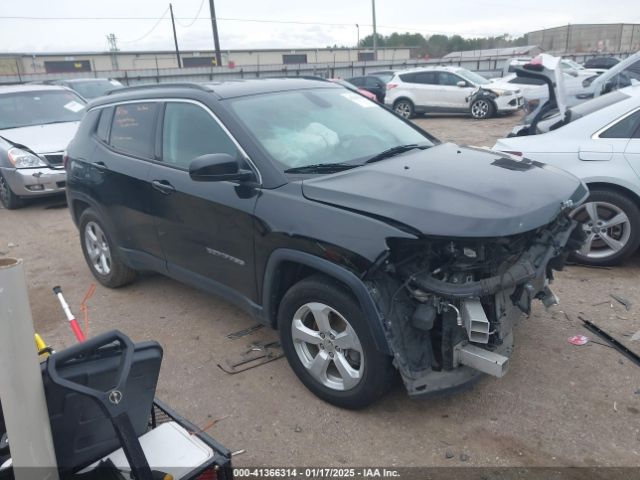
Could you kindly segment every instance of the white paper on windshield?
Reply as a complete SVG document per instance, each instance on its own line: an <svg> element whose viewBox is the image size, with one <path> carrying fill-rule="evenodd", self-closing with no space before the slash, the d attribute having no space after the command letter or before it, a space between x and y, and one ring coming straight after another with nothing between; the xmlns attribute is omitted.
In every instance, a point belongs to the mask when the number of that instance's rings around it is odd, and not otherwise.
<svg viewBox="0 0 640 480"><path fill-rule="evenodd" d="M348 92L340 94L344 97L364 108L370 108L375 106L375 103L374 103L368 99L357 94L352 92Z"/></svg>
<svg viewBox="0 0 640 480"><path fill-rule="evenodd" d="M76 113L83 109L84 107L83 105L75 101L71 101L64 105L64 108L73 112Z"/></svg>

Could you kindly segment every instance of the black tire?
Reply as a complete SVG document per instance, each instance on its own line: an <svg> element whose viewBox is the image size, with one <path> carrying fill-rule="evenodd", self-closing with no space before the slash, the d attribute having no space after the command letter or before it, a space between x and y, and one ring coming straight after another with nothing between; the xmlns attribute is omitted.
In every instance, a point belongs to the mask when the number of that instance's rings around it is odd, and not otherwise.
<svg viewBox="0 0 640 480"><path fill-rule="evenodd" d="M473 102L470 106L470 110L471 116L475 119L484 119L489 118L493 116L495 112L495 108L492 102L485 98L479 98Z"/></svg>
<svg viewBox="0 0 640 480"><path fill-rule="evenodd" d="M584 204L572 212L575 219L580 221L588 236L592 233L589 223L592 223L585 206L590 203L599 202L596 209L599 215L603 215L603 221L607 220L604 216L611 211L611 219L617 213L606 206L608 204L624 212L628 219L628 225L624 224L605 229L607 236L618 240L625 246L614 252L611 248L611 254L598 257L585 255L578 252L572 253L571 259L578 263L599 266L609 266L618 264L634 253L640 246L640 208L631 198L619 192L603 188L593 189ZM595 236L592 246L594 253L600 249L606 253L607 243Z"/></svg>
<svg viewBox="0 0 640 480"><path fill-rule="evenodd" d="M124 264L120 258L117 246L101 218L97 214L93 209L87 208L80 217L79 222L80 239L83 253L86 261L94 277L103 285L110 288L117 288L130 283L135 279L136 271ZM94 263L89 252L86 238L88 226L95 230L95 226L99 227L104 238L102 243L107 245L109 253L109 260L108 265L110 269L106 272L100 272Z"/></svg>
<svg viewBox="0 0 640 480"><path fill-rule="evenodd" d="M314 275L299 282L290 288L281 301L278 313L278 324L282 347L292 369L305 386L318 397L336 406L349 409L359 409L367 406L383 396L393 384L393 380L396 373L391 357L377 350L368 322L357 301L345 291L345 287L327 277L320 275ZM349 324L355 333L362 350L362 356L357 354L361 368L361 374L355 386L341 390L327 386L314 377L303 363L294 343L292 333L295 313L308 304L317 302L327 306L339 313ZM337 355L342 354L342 359L351 359L354 351L337 349L331 356L336 355L335 360L328 360L327 373L332 368L337 370ZM326 354L333 346L321 347ZM338 336L339 331L332 331ZM316 355L320 354L319 348Z"/></svg>
<svg viewBox="0 0 640 480"><path fill-rule="evenodd" d="M23 206L23 200L13 192L3 176L0 173L0 201L5 208L10 210L19 208Z"/></svg>
<svg viewBox="0 0 640 480"><path fill-rule="evenodd" d="M396 100L393 105L393 109L395 113L402 117L406 119L410 119L414 117L415 113L415 108L413 103L409 99L401 98L403 99Z"/></svg>

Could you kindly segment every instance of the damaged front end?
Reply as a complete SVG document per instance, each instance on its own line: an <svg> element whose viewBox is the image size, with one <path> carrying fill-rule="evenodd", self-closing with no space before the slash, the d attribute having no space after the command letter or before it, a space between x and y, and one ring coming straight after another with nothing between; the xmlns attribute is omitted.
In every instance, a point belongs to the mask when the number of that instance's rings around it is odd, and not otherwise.
<svg viewBox="0 0 640 480"><path fill-rule="evenodd" d="M513 345L513 325L522 312L530 314L532 300L539 299L547 307L558 302L548 285L553 279L553 270L561 270L569 253L579 248L583 241L582 232L564 212L551 223L530 232L505 237L446 239L442 237L425 237L418 240L390 239L387 258L366 278L385 321L385 332L397 366L410 395L420 395L449 390L463 386L484 373L499 377L505 374Z"/></svg>

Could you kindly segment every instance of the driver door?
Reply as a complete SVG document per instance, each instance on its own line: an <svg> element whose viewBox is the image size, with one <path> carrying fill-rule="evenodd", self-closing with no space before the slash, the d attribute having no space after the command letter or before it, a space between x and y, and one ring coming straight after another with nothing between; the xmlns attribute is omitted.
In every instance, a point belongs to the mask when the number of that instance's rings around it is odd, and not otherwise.
<svg viewBox="0 0 640 480"><path fill-rule="evenodd" d="M468 110L468 104L467 99L475 89L469 85L469 83L457 75L447 72L438 72L438 83L440 86L443 106L449 109L462 110ZM464 81L466 86L461 87L457 84Z"/></svg>
<svg viewBox="0 0 640 480"><path fill-rule="evenodd" d="M257 190L227 181L209 182L192 180L188 171L191 160L204 154L225 153L241 159L240 150L211 111L204 104L176 101L169 101L164 104L159 130L161 137L158 142L161 161L152 163L150 174L152 196L151 203L157 233L170 275L183 281L211 290L234 290L249 299L256 301L253 248L253 214L257 197Z"/></svg>

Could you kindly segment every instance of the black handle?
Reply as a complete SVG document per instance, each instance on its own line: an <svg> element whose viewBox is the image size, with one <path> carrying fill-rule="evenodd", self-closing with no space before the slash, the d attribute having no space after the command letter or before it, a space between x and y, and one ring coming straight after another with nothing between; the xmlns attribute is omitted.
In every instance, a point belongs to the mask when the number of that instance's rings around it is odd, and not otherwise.
<svg viewBox="0 0 640 480"><path fill-rule="evenodd" d="M47 373L53 383L67 389L93 398L107 414L113 417L125 410L126 400L126 393L123 389L127 380L133 359L134 347L133 343L128 337L118 330L114 330L97 336L68 348L55 353L47 359ZM82 355L87 356L94 352L99 348L116 342L120 343L122 350L120 363L114 388L106 392L100 391L63 378L58 374L58 367Z"/></svg>
<svg viewBox="0 0 640 480"><path fill-rule="evenodd" d="M164 180L153 180L152 183L153 188L154 188L167 196L175 191L175 189L168 181Z"/></svg>
<svg viewBox="0 0 640 480"><path fill-rule="evenodd" d="M100 161L95 161L97 162L92 162L92 165L98 170L102 172L108 170L108 169L107 165L104 162Z"/></svg>

